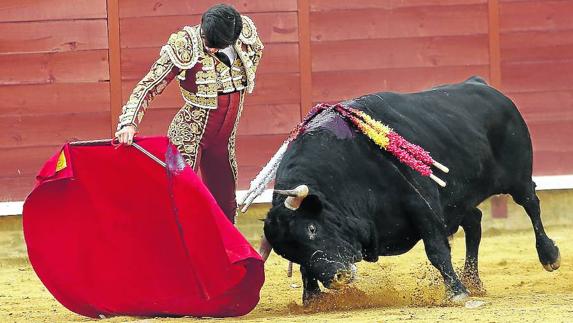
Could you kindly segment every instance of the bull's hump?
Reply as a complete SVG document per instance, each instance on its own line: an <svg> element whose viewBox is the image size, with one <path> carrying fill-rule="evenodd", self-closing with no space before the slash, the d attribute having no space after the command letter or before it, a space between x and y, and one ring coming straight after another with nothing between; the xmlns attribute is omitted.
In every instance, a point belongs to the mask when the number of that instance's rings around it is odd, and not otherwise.
<svg viewBox="0 0 573 323"><path fill-rule="evenodd" d="M339 139L344 139L353 138L355 135L355 133L348 123L337 113L331 110L325 110L318 114L307 124L306 128L306 132L310 132L315 131L321 129L325 129L329 131L335 135Z"/></svg>

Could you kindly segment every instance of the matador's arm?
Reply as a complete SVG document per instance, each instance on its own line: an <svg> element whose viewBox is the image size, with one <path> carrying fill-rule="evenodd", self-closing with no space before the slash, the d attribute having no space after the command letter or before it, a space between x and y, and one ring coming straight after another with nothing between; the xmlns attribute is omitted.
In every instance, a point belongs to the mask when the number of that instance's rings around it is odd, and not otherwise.
<svg viewBox="0 0 573 323"><path fill-rule="evenodd" d="M178 74L179 70L171 61L168 55L163 53L153 65L150 70L139 83L135 87L127 102L122 109L122 113L119 118L118 130L127 125L132 125L136 127L139 125L147 108L154 97L162 93L165 88L175 77Z"/></svg>

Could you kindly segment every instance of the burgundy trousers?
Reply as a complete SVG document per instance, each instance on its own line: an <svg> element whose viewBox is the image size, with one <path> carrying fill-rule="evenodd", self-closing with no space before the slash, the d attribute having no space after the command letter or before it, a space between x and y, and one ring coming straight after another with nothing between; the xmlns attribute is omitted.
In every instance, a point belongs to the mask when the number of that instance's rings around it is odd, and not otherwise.
<svg viewBox="0 0 573 323"><path fill-rule="evenodd" d="M208 114L203 135L199 144L199 149L195 166L195 170L199 169L203 181L209 189L223 211L230 221L234 223L237 208L236 199L236 167L234 138L236 131L236 125L240 116L241 95L238 91L233 93L220 95L218 97L218 108L206 111Z"/></svg>

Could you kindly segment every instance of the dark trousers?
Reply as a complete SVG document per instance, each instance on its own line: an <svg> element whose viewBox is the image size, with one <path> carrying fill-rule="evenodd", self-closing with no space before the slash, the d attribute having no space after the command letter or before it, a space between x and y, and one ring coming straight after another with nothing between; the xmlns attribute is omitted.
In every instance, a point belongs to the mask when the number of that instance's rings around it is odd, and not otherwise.
<svg viewBox="0 0 573 323"><path fill-rule="evenodd" d="M236 179L235 140L236 128L240 114L241 96L239 92L221 95L218 96L218 108L214 110L208 110L208 115L203 135L199 144L199 149L195 169L200 169L201 177L208 188L229 220L234 223L237 208L236 201Z"/></svg>

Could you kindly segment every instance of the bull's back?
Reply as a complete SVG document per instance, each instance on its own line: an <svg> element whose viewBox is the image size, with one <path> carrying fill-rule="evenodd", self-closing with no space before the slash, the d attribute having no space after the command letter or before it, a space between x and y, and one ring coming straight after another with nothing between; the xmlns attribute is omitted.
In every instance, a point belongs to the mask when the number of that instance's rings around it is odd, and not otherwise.
<svg viewBox="0 0 573 323"><path fill-rule="evenodd" d="M471 79L462 83L443 86L417 93L401 94L387 92L368 95L347 103L363 110L377 119L388 125L405 138L429 151L433 158L447 165L451 170L450 174L441 175L448 183L449 189L459 194L452 199L475 199L469 203L474 204L493 194L506 192L515 182L531 176L531 143L526 125L512 101L496 90L481 82Z"/></svg>

